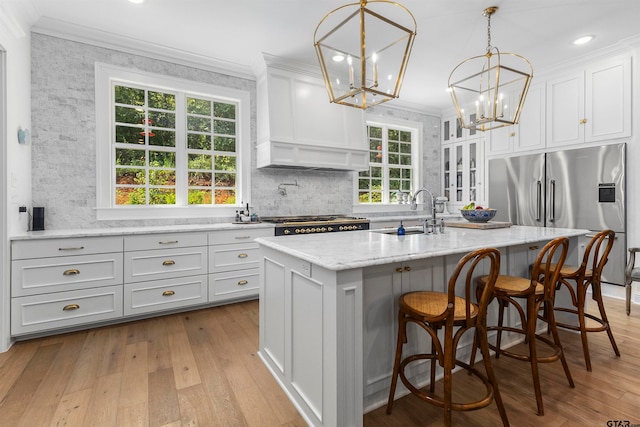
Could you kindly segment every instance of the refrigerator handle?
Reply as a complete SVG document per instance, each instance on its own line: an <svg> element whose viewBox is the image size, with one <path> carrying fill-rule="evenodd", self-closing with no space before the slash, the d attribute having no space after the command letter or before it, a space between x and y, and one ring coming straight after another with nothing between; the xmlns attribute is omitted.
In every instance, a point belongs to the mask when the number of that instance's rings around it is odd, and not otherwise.
<svg viewBox="0 0 640 427"><path fill-rule="evenodd" d="M550 194L549 201L550 209L549 222L554 222L555 220L555 196L556 182L555 180L551 180L549 181L550 189Z"/></svg>
<svg viewBox="0 0 640 427"><path fill-rule="evenodd" d="M536 221L541 221L542 213L542 185L541 181L537 180L537 197L536 201L537 205L537 214Z"/></svg>

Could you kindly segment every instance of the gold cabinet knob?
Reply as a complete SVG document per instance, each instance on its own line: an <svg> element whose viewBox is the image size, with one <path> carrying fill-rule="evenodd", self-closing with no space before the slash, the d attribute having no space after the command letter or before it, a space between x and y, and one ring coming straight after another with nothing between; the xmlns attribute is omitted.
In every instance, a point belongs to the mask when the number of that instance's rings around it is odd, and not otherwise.
<svg viewBox="0 0 640 427"><path fill-rule="evenodd" d="M411 267L409 266L405 266L404 269L406 271L411 271Z"/></svg>
<svg viewBox="0 0 640 427"><path fill-rule="evenodd" d="M398 267L397 269L396 267L396 272L401 273L403 271L402 267Z"/></svg>
<svg viewBox="0 0 640 427"><path fill-rule="evenodd" d="M586 124L588 120L585 118L584 118L580 120L580 124Z"/></svg>

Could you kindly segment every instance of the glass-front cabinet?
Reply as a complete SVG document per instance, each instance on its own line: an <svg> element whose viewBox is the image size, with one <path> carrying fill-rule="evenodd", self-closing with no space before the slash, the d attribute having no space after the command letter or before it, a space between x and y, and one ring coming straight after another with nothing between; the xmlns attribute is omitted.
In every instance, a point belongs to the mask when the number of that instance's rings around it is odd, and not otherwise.
<svg viewBox="0 0 640 427"><path fill-rule="evenodd" d="M448 198L450 205L457 209L473 201L478 205L484 202L483 170L482 166L484 162L483 149L483 138L476 138L461 142L450 144L446 144L442 146L443 195Z"/></svg>

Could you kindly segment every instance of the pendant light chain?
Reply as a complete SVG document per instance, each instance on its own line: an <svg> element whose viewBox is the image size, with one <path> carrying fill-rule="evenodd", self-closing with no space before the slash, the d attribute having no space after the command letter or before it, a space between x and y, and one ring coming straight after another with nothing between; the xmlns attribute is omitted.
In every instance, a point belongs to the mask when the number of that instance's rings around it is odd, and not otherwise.
<svg viewBox="0 0 640 427"><path fill-rule="evenodd" d="M492 48L491 43L491 13L486 13L487 17L487 35L488 41L487 48L487 52L490 52Z"/></svg>

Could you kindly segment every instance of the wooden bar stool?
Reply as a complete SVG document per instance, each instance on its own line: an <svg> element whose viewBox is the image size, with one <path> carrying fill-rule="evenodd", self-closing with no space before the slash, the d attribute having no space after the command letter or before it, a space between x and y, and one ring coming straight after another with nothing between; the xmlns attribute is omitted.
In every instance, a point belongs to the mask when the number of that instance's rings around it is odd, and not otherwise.
<svg viewBox="0 0 640 427"><path fill-rule="evenodd" d="M541 249L531 269L531 278L503 275L499 275L493 290L493 296L497 299L499 306L498 325L486 327L488 331L497 330L496 346L489 344L490 348L496 352L496 357L503 355L519 360L529 362L531 367L537 406L538 415L544 415L538 364L554 362L560 359L570 387L575 387L568 367L556 328L553 306L555 287L559 274L558 266L563 266L568 250L568 238L561 237L551 241ZM527 355L501 348L501 334L506 331L524 335L528 350ZM519 313L522 328L503 325L504 310L509 304L513 305ZM553 341L542 334L536 334L538 315L542 307L545 315L542 319L547 322L548 328L552 335ZM478 279L477 292L484 294L486 287L490 286L491 276L484 276ZM537 346L538 341L545 344L551 349L551 354L542 356L538 355ZM471 357L471 365L475 357L475 345ZM524 307L516 300L524 300Z"/></svg>
<svg viewBox="0 0 640 427"><path fill-rule="evenodd" d="M564 321L561 316L560 321L556 320L556 326L580 332L587 371L592 371L587 336L587 332L599 332L606 331L616 356L621 356L611 330L606 314L601 292L601 276L603 268L607 261L615 240L615 232L611 230L604 230L592 237L585 250L582 262L579 266L563 265L560 269L560 276L557 285L557 290L563 287L569 291L573 307L554 307L555 311L559 313L570 313L577 323L568 323L571 319ZM586 294L591 286L592 299L597 303L600 317L585 312ZM587 318L595 321L597 325L587 326ZM558 267L551 265L554 269Z"/></svg>
<svg viewBox="0 0 640 427"><path fill-rule="evenodd" d="M461 259L449 280L447 292L420 291L405 293L400 298L398 334L393 373L387 408L387 415L391 413L398 376L406 387L414 394L425 401L444 408L444 424L450 427L452 423L452 410L467 411L486 407L495 399L504 427L509 424L491 363L486 330L486 312L493 286L498 275L500 266L500 254L497 249L485 248L469 253ZM452 371L457 366L462 367L481 380L486 388L486 395L474 402L454 402L452 398ZM483 357L486 375L466 363L456 359L456 350L462 335L470 329L474 330ZM431 353L410 355L402 358L403 345L407 342L407 323L415 323L431 336ZM426 359L431 361L430 382L429 393L420 390L406 377L405 370L412 362ZM477 305L471 301L471 297L473 277L488 272L485 291L479 296ZM444 389L443 396L439 396L434 393L436 362L444 369ZM459 278L464 280L464 298L456 296L456 284ZM437 335L440 329L444 329L442 341Z"/></svg>

